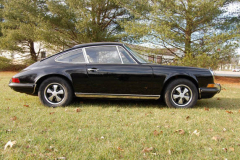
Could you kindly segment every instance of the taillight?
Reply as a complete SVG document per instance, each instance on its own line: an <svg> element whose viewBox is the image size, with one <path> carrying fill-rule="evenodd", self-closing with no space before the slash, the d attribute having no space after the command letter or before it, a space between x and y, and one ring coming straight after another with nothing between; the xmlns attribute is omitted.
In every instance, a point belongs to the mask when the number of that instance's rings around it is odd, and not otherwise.
<svg viewBox="0 0 240 160"><path fill-rule="evenodd" d="M20 83L19 78L12 78L12 83Z"/></svg>

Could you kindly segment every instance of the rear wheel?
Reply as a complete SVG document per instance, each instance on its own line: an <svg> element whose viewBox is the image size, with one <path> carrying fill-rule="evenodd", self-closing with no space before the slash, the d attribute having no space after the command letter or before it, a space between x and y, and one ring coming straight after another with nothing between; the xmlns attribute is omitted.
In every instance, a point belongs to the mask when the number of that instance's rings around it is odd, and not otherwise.
<svg viewBox="0 0 240 160"><path fill-rule="evenodd" d="M196 103L198 98L198 94L196 86L190 81L186 79L176 79L169 84L166 89L165 92L164 98L166 103L168 107L175 108L189 108L193 107Z"/></svg>
<svg viewBox="0 0 240 160"><path fill-rule="evenodd" d="M39 88L38 95L40 100L43 105L51 107L65 106L71 103L73 96L73 92L71 88L71 87L67 81L59 77L52 77L43 81Z"/></svg>

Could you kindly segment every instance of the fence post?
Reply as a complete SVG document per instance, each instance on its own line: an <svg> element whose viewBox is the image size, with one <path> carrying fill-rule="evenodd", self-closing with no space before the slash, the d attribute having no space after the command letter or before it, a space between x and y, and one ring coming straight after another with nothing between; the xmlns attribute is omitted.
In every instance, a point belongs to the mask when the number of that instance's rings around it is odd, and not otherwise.
<svg viewBox="0 0 240 160"><path fill-rule="evenodd" d="M150 55L149 54L148 59L150 62L154 62L154 55Z"/></svg>
<svg viewBox="0 0 240 160"><path fill-rule="evenodd" d="M157 58L157 62L158 64L162 64L162 56L158 55Z"/></svg>

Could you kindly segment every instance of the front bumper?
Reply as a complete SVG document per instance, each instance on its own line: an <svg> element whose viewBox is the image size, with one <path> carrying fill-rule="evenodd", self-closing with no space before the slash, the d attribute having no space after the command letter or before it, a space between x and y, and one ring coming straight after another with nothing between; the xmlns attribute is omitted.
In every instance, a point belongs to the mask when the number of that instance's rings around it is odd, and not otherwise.
<svg viewBox="0 0 240 160"><path fill-rule="evenodd" d="M28 94L33 94L35 89L35 84L33 84L25 83L27 84L23 83L14 83L10 82L9 85L9 87L13 89L15 91Z"/></svg>
<svg viewBox="0 0 240 160"><path fill-rule="evenodd" d="M214 87L208 88L203 87L199 88L199 98L212 98L213 96L221 91L221 85L219 84L214 84L213 86Z"/></svg>

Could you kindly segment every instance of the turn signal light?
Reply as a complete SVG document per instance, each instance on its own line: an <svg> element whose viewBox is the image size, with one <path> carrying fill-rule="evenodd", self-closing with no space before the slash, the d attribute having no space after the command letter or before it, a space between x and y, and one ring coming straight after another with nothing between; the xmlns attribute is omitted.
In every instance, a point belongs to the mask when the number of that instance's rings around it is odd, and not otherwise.
<svg viewBox="0 0 240 160"><path fill-rule="evenodd" d="M208 83L207 88L212 88L216 87L215 84L209 84Z"/></svg>
<svg viewBox="0 0 240 160"><path fill-rule="evenodd" d="M19 79L17 78L12 78L12 83L20 83Z"/></svg>

